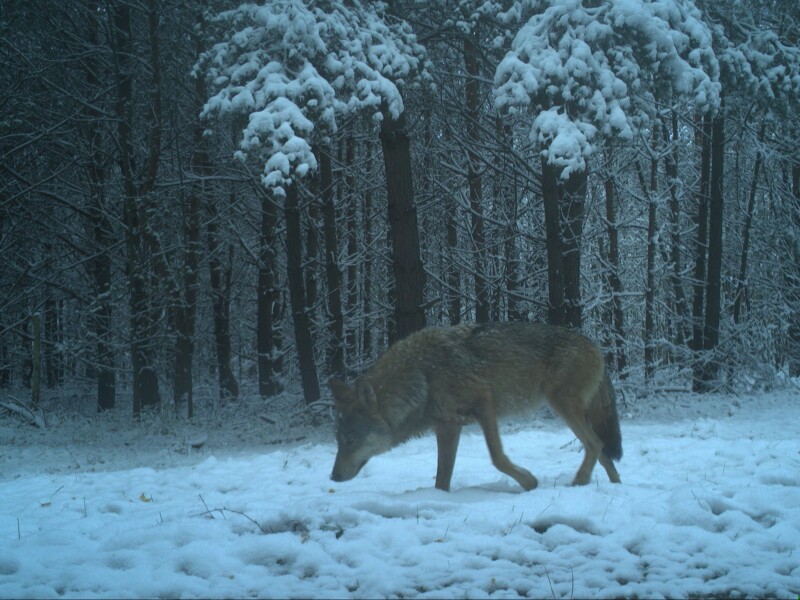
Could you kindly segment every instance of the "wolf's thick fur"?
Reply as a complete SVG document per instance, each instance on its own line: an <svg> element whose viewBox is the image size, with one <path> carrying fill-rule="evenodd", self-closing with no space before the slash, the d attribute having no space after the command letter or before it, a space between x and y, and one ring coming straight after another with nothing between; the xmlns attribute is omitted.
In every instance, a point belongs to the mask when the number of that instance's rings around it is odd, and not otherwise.
<svg viewBox="0 0 800 600"><path fill-rule="evenodd" d="M484 324L422 329L395 344L351 386L332 378L329 383L336 401L338 451L331 477L337 482L352 479L367 460L433 428L438 442L437 489L449 490L462 425L477 420L483 431L493 464L527 490L537 487L537 479L528 471L512 463L503 451L498 429L497 416L532 411L545 400L561 416L584 446L585 456L572 484L587 484L598 458L613 483L621 481L612 460L621 458L622 446L614 392L599 348L578 332L555 326L522 323Z"/></svg>

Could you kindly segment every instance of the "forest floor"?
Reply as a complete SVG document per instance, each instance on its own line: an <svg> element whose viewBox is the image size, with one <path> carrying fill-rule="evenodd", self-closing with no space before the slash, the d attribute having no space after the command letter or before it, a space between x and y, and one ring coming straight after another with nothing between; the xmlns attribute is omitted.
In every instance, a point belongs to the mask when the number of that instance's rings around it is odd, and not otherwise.
<svg viewBox="0 0 800 600"><path fill-rule="evenodd" d="M501 431L508 455L539 477L540 487L528 493L491 466L480 431L471 425L463 434L450 494L433 489L437 451L431 434L371 460L354 480L336 484L328 479L337 447L329 415L322 412L312 424L297 395L286 393L268 405L247 394L237 405L201 407L192 423L161 410L134 424L128 404L98 416L87 394L44 398L45 427L38 427L8 412L0 413L0 598L32 597L131 598L236 598L645 597L796 597L800 591L800 393L790 385L785 390L700 396L678 391L644 395L630 392L619 400L624 456L618 466L623 484L611 485L601 467L595 470L591 486L569 487L583 452L567 427L544 410L535 418L504 421Z"/></svg>

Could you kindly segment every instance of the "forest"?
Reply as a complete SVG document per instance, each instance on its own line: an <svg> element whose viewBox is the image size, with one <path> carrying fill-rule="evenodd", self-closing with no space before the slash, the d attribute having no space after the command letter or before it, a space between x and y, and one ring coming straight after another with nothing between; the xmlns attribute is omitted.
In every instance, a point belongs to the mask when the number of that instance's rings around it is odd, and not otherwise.
<svg viewBox="0 0 800 600"><path fill-rule="evenodd" d="M353 378L393 342L422 327L467 322L538 321L578 328L601 345L613 378L648 388L711 391L770 386L800 374L800 6L796 0L451 0L370 2L357 0L272 0L251 4L228 0L2 0L0 15L0 392L35 410L41 395L77 387L96 398L97 411L131 405L134 417L151 408L175 407L191 418L195 410L248 396L269 400L289 389L308 407L329 401L327 377Z"/></svg>

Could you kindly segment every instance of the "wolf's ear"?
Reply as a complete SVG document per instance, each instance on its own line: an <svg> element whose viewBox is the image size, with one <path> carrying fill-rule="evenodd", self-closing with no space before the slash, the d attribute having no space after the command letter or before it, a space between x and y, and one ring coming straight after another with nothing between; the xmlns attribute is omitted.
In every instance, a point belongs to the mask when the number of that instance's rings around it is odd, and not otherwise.
<svg viewBox="0 0 800 600"><path fill-rule="evenodd" d="M358 402L367 409L369 413L374 415L378 413L378 405L375 392L371 384L367 380L362 378L357 381L356 388Z"/></svg>
<svg viewBox="0 0 800 600"><path fill-rule="evenodd" d="M352 388L342 381L332 376L328 381L328 384L334 396L336 407L343 407L352 403L353 399L353 392Z"/></svg>

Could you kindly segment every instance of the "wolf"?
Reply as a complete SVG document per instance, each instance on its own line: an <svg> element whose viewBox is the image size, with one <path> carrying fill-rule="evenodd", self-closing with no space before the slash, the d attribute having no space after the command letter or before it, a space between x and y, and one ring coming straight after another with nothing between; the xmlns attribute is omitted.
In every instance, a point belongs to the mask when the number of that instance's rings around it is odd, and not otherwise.
<svg viewBox="0 0 800 600"><path fill-rule="evenodd" d="M334 377L328 381L335 401L338 450L330 479L339 482L353 479L370 459L432 429L436 434L438 457L435 487L449 492L462 426L475 421L481 426L494 467L517 481L527 491L537 487L538 481L531 472L513 463L504 452L498 428L498 416L531 412L545 401L563 419L584 447L584 458L571 484L586 485L598 460L614 484L621 481L613 461L622 458L622 445L614 391L599 348L579 332L558 326L529 323L496 323L430 327L416 332L394 344L351 386Z"/></svg>

